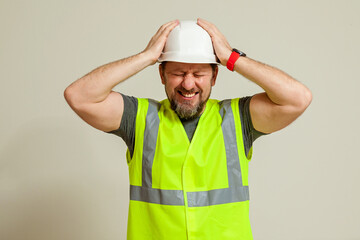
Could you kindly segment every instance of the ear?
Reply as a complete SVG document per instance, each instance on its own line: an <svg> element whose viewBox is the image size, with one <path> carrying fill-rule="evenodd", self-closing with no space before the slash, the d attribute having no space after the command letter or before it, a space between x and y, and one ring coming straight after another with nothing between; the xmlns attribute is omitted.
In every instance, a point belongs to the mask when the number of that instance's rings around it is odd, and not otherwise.
<svg viewBox="0 0 360 240"><path fill-rule="evenodd" d="M162 84L165 85L165 79L163 69L160 63L159 66L159 76L160 74Z"/></svg>
<svg viewBox="0 0 360 240"><path fill-rule="evenodd" d="M213 77L211 81L211 86L214 86L216 82L218 71L218 67L217 65L213 74Z"/></svg>

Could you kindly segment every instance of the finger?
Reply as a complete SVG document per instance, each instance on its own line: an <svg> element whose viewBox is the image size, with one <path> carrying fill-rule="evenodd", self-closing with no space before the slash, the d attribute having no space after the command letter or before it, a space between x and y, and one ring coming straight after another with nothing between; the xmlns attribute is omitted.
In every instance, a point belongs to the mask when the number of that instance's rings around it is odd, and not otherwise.
<svg viewBox="0 0 360 240"><path fill-rule="evenodd" d="M166 27L170 25L174 22L178 20L173 20L175 21L171 21L162 25L163 26L160 26L156 33L155 33L153 37L156 38L160 35L161 35L163 31Z"/></svg>
<svg viewBox="0 0 360 240"><path fill-rule="evenodd" d="M200 22L207 25L215 25L210 22L204 19L200 18L198 18L198 22Z"/></svg>
<svg viewBox="0 0 360 240"><path fill-rule="evenodd" d="M171 31L175 26L178 26L176 25L180 22L178 20L174 20L169 22L165 24L164 24L159 28L158 32L161 33L163 32L170 27Z"/></svg>
<svg viewBox="0 0 360 240"><path fill-rule="evenodd" d="M203 19L200 18L199 17L197 22L198 24L199 25L203 27L208 29L209 28L213 28L214 25L207 21Z"/></svg>
<svg viewBox="0 0 360 240"><path fill-rule="evenodd" d="M152 38L150 42L150 46L156 45L160 45L159 44L163 47L169 34L179 23L178 19L173 21L169 22L161 26L157 32Z"/></svg>
<svg viewBox="0 0 360 240"><path fill-rule="evenodd" d="M203 19L200 18L199 17L197 22L199 26L200 25L203 29L207 31L211 37L215 35L219 32L215 25Z"/></svg>
<svg viewBox="0 0 360 240"><path fill-rule="evenodd" d="M179 21L177 20L173 20L175 21L172 21L165 25L162 26L164 26L161 31L160 33L163 34L168 35L179 23Z"/></svg>

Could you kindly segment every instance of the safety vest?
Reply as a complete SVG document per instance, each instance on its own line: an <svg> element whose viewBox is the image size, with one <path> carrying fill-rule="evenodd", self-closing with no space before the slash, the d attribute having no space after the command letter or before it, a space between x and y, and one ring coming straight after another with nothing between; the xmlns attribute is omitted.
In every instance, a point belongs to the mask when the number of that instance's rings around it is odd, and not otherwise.
<svg viewBox="0 0 360 240"><path fill-rule="evenodd" d="M136 118L135 143L133 157L127 152L130 182L130 198L127 240L253 240L250 226L249 215L248 164L249 159L245 156L238 103L239 99L225 100L221 102L217 100L208 100L205 110L200 118L191 143L177 114L171 109L168 99L161 102L145 99L138 99L138 110Z"/></svg>

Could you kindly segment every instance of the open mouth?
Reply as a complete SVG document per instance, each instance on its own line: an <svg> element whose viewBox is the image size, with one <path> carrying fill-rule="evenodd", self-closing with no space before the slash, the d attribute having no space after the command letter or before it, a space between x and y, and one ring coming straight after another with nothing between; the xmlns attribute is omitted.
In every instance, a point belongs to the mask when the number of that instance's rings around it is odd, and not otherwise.
<svg viewBox="0 0 360 240"><path fill-rule="evenodd" d="M189 99L193 98L193 97L199 93L200 92L195 92L189 93L183 92L179 90L178 93L183 97Z"/></svg>

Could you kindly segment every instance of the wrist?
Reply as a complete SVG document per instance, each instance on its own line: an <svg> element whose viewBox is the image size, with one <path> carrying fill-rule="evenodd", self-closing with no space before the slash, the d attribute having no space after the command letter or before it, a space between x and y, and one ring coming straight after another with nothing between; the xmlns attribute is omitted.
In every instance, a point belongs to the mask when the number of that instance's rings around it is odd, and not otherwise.
<svg viewBox="0 0 360 240"><path fill-rule="evenodd" d="M230 49L226 51L226 55L225 53L223 59L219 59L221 64L224 66L226 66L229 58L230 58L230 57L232 53L232 49Z"/></svg>
<svg viewBox="0 0 360 240"><path fill-rule="evenodd" d="M146 65L147 66L149 66L155 64L158 60L158 58L156 57L148 51L145 50L145 51L140 52L138 55L144 62Z"/></svg>
<svg viewBox="0 0 360 240"><path fill-rule="evenodd" d="M228 59L226 64L227 68L231 71L234 71L235 64L237 60L241 57L246 57L246 54L245 53L234 48L233 48L231 53Z"/></svg>

